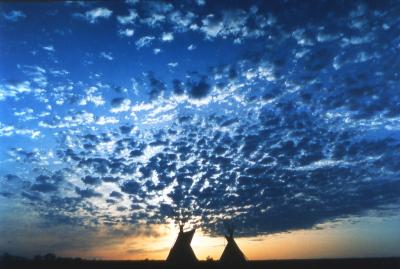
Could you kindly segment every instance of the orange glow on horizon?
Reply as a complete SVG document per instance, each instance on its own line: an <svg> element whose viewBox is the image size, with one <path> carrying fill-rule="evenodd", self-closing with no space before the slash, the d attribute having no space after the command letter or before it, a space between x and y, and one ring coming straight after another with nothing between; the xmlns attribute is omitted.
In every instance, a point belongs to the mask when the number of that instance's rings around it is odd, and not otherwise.
<svg viewBox="0 0 400 269"><path fill-rule="evenodd" d="M333 225L328 223L321 229L300 230L288 233L283 233L253 237L235 238L236 242L249 260L287 259L328 258L347 257L374 256L379 246L380 242L370 242L369 236L380 223L373 223L368 226L347 223ZM174 224L153 226L157 232L157 236L150 236L144 233L133 236L129 236L118 242L106 245L100 245L87 251L56 253L62 256L119 260L165 260L177 237L178 229ZM195 234L191 245L198 259L203 261L209 256L215 260L219 259L226 245L225 237L212 237L205 235L202 230L198 229ZM392 237L393 245L400 240L400 236ZM361 248L369 245L374 247L367 251ZM387 246L388 238L382 240Z"/></svg>

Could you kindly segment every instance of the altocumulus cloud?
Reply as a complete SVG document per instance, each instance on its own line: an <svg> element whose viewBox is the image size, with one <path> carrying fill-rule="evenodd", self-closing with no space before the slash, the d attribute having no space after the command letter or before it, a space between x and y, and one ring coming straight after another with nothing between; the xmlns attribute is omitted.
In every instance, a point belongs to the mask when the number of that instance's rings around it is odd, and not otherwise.
<svg viewBox="0 0 400 269"><path fill-rule="evenodd" d="M81 12L79 16L91 23L87 27L102 27L101 32L127 37L138 36L136 41L129 38L117 38L116 49L107 46L90 53L75 54L71 52L70 57L83 57L85 68L68 65L68 61L57 53L66 49L58 45L55 53L44 53L43 66L22 64L0 79L0 106L12 105L0 125L0 136L15 144L11 149L8 141L3 148L8 163L1 181L2 197L9 203L20 202L36 212L49 223L74 225L118 227L122 225L167 223L178 218L187 218L213 235L220 234L223 221L236 222L240 235L255 235L311 228L319 224L354 216L368 216L375 213L391 215L399 207L400 187L399 151L400 96L398 90L398 74L392 71L400 65L396 50L400 30L396 27L398 4L376 5L361 2L313 3L276 3L269 7L257 3L233 5L227 10L203 2L179 4L153 1L124 4L117 10L107 5ZM59 57L61 75L54 75L51 57ZM113 27L97 23L102 20L111 19L114 11L117 15ZM14 165L21 167L21 172L14 172ZM19 73L18 81L11 79ZM78 9L87 10L87 5Z"/></svg>
<svg viewBox="0 0 400 269"><path fill-rule="evenodd" d="M84 14L75 14L76 16L84 19L88 21L93 24L97 22L101 19L106 19L110 18L113 12L110 9L102 7L98 7L85 12Z"/></svg>

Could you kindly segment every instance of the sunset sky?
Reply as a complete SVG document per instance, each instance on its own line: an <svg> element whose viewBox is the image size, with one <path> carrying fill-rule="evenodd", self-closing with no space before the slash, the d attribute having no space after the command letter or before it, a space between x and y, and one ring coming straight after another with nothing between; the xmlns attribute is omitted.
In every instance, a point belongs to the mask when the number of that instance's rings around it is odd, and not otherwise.
<svg viewBox="0 0 400 269"><path fill-rule="evenodd" d="M234 226L238 244L249 259L400 256L400 76L400 1L217 1L205 0L172 2L127 0L123 1L66 1L26 3L0 2L0 251L28 257L51 252L61 256L107 259L165 259L177 235L179 221L185 221L185 229L198 228L191 245L200 260L210 256L218 260L226 243L223 236L227 226Z"/></svg>

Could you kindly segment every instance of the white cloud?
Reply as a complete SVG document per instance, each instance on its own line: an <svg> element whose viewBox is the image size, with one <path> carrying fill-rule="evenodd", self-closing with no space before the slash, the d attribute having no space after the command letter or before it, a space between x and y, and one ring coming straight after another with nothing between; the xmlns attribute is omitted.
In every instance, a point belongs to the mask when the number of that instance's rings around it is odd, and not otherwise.
<svg viewBox="0 0 400 269"><path fill-rule="evenodd" d="M122 36L130 37L134 35L134 30L129 28L125 29L121 29L119 30L119 34Z"/></svg>
<svg viewBox="0 0 400 269"><path fill-rule="evenodd" d="M3 17L7 20L12 22L16 22L21 19L26 17L26 15L21 11L17 10L13 10L8 13L3 13Z"/></svg>
<svg viewBox="0 0 400 269"><path fill-rule="evenodd" d="M15 85L8 85L8 89L9 89L18 93L27 93L31 92L31 89L29 87L30 83L26 81Z"/></svg>
<svg viewBox="0 0 400 269"><path fill-rule="evenodd" d="M61 97L54 102L58 105L63 105L65 101L62 97Z"/></svg>
<svg viewBox="0 0 400 269"><path fill-rule="evenodd" d="M267 32L265 28L274 24L276 20L273 16L267 15L268 19L266 16L257 14L258 9L253 7L248 11L242 10L240 9L236 10L222 11L222 17L210 14L201 20L202 24L199 30L205 34L206 38L210 39L218 37L226 38L229 36L234 36L234 43L241 43L243 38L257 38L266 34ZM248 28L248 22L249 18L254 16L257 21L257 25L254 29Z"/></svg>
<svg viewBox="0 0 400 269"><path fill-rule="evenodd" d="M54 52L55 50L53 46L51 45L47 46L44 46L41 48L47 51Z"/></svg>
<svg viewBox="0 0 400 269"><path fill-rule="evenodd" d="M110 61L112 61L114 58L111 53L103 52L100 53L100 57L101 57Z"/></svg>
<svg viewBox="0 0 400 269"><path fill-rule="evenodd" d="M169 114L166 113L160 116L152 118L146 118L143 122L144 124L153 125L164 123L170 121L171 121L176 118L176 112L172 112Z"/></svg>
<svg viewBox="0 0 400 269"><path fill-rule="evenodd" d="M114 117L109 117L101 116L97 119L96 124L101 125L112 124L116 124L120 121Z"/></svg>
<svg viewBox="0 0 400 269"><path fill-rule="evenodd" d="M159 102L154 109L152 109L150 113L147 115L150 117L156 117L161 115L159 114L162 114L166 112L171 112L176 109L178 103L172 101L166 100L163 102Z"/></svg>
<svg viewBox="0 0 400 269"><path fill-rule="evenodd" d="M9 125L5 125L1 123L0 124L0 137L5 136L12 136L14 134L14 130L15 130L14 126Z"/></svg>
<svg viewBox="0 0 400 269"><path fill-rule="evenodd" d="M174 40L174 38L173 33L165 33L165 31L162 35L161 40L165 42L172 42L170 41Z"/></svg>
<svg viewBox="0 0 400 269"><path fill-rule="evenodd" d="M144 36L142 37L138 40L137 40L135 44L136 44L137 49L141 49L140 48L149 46L151 43L155 38L154 36Z"/></svg>
<svg viewBox="0 0 400 269"><path fill-rule="evenodd" d="M28 136L33 139L38 138L38 137L41 133L42 132L34 130L28 129L18 129L11 125L6 125L2 123L0 123L0 137L4 136L8 136L19 135Z"/></svg>
<svg viewBox="0 0 400 269"><path fill-rule="evenodd" d="M35 111L31 108L26 108L19 111L14 111L13 115L19 118L17 119L23 121L28 121L32 120L37 119L36 115L38 114L33 112Z"/></svg>
<svg viewBox="0 0 400 269"><path fill-rule="evenodd" d="M188 12L185 14L178 10L179 11L175 11L170 14L169 19L174 25L175 30L179 32L184 32L189 30L190 29L194 30L197 29L197 25L193 24L194 20L195 20L196 16L193 12Z"/></svg>
<svg viewBox="0 0 400 269"><path fill-rule="evenodd" d="M140 21L148 26L153 28L160 25L160 23L165 21L166 17L165 15L159 14L152 14L151 16Z"/></svg>
<svg viewBox="0 0 400 269"><path fill-rule="evenodd" d="M206 1L204 0L196 0L197 5L202 6L206 4Z"/></svg>
<svg viewBox="0 0 400 269"><path fill-rule="evenodd" d="M45 75L46 74L46 70L43 68L39 66L35 65L34 66L28 65L19 65L18 63L17 68L19 69L26 75L31 77L33 81L41 87L46 87L48 83L47 78Z"/></svg>
<svg viewBox="0 0 400 269"><path fill-rule="evenodd" d="M63 2L67 5L74 5L83 7L88 5L88 3L84 1L71 0Z"/></svg>
<svg viewBox="0 0 400 269"><path fill-rule="evenodd" d="M125 3L128 4L134 5L135 4L139 2L139 0L125 0Z"/></svg>
<svg viewBox="0 0 400 269"><path fill-rule="evenodd" d="M64 124L61 124L57 127L67 127L85 125L95 122L95 116L91 113L84 111L83 111L71 116L66 116L62 119L64 119Z"/></svg>
<svg viewBox="0 0 400 269"><path fill-rule="evenodd" d="M96 106L101 106L105 104L105 102L102 96L87 95L89 96L84 97L86 98L80 100L79 105L86 105L88 103L92 103Z"/></svg>
<svg viewBox="0 0 400 269"><path fill-rule="evenodd" d="M144 102L140 103L131 107L131 111L133 112L137 112L150 110L154 108L154 105L150 103L142 103Z"/></svg>
<svg viewBox="0 0 400 269"><path fill-rule="evenodd" d="M69 71L62 69L64 70L53 70L55 69L48 71L54 76L65 76L69 74Z"/></svg>
<svg viewBox="0 0 400 269"><path fill-rule="evenodd" d="M139 16L138 15L135 10L130 9L129 11L129 15L125 16L117 16L117 19L119 23L124 25L129 24L133 24L135 19Z"/></svg>
<svg viewBox="0 0 400 269"><path fill-rule="evenodd" d="M320 42L329 42L337 39L341 36L338 34L334 34L336 35L330 34L318 33L317 37L317 41Z"/></svg>
<svg viewBox="0 0 400 269"><path fill-rule="evenodd" d="M110 112L112 113L116 113L125 112L129 110L130 110L131 101L128 99L124 99L120 105L111 109Z"/></svg>
<svg viewBox="0 0 400 269"><path fill-rule="evenodd" d="M23 82L15 84L10 84L0 85L0 101L2 101L9 97L18 98L18 95L24 93L28 93L32 92L30 82L26 81L24 82Z"/></svg>
<svg viewBox="0 0 400 269"><path fill-rule="evenodd" d="M101 18L107 19L108 18L112 15L112 11L106 8L100 7L101 8L96 8L89 11L85 12L84 18L90 22L91 23L95 23Z"/></svg>
<svg viewBox="0 0 400 269"><path fill-rule="evenodd" d="M292 34L293 38L296 39L297 43L302 46L310 46L314 45L313 41L309 38L307 37L305 33L305 29L303 28L302 28L295 30Z"/></svg>
<svg viewBox="0 0 400 269"><path fill-rule="evenodd" d="M162 50L159 48L155 48L154 50L153 48L153 53L156 55L160 53Z"/></svg>
<svg viewBox="0 0 400 269"><path fill-rule="evenodd" d="M258 70L258 76L260 79L264 79L268 81L275 81L276 79L275 75L274 74L274 66L270 64L267 64L263 66L259 66L257 72Z"/></svg>
<svg viewBox="0 0 400 269"><path fill-rule="evenodd" d="M370 43L375 37L373 33L368 33L368 34L361 36L354 36L346 37L342 38L342 46L345 47L349 45L358 45L363 44Z"/></svg>
<svg viewBox="0 0 400 269"><path fill-rule="evenodd" d="M39 138L38 137L41 133L42 132L28 129L16 129L15 132L15 134L20 135L24 135L28 136L33 139Z"/></svg>
<svg viewBox="0 0 400 269"><path fill-rule="evenodd" d="M178 63L176 62L171 62L167 64L169 65L167 66L174 68L178 66Z"/></svg>
<svg viewBox="0 0 400 269"><path fill-rule="evenodd" d="M190 44L192 45L189 45L187 49L190 51L194 50L195 48L196 50L196 46L194 44Z"/></svg>
<svg viewBox="0 0 400 269"><path fill-rule="evenodd" d="M155 11L155 12L162 13L166 13L172 11L174 7L171 3L161 2L163 1L157 2L155 1L151 3L151 9Z"/></svg>
<svg viewBox="0 0 400 269"><path fill-rule="evenodd" d="M214 15L212 14L209 15L205 17L202 21L202 26L200 29L205 33L208 38L212 37L216 37L222 30L223 29L223 25L222 21L218 21L216 20Z"/></svg>

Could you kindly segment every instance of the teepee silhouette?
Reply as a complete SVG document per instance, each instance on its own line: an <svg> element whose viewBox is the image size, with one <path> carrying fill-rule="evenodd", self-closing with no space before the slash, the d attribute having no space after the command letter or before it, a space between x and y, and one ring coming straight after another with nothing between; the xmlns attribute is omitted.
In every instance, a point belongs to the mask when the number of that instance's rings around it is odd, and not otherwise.
<svg viewBox="0 0 400 269"><path fill-rule="evenodd" d="M183 224L179 224L180 230L178 236L175 243L171 249L168 256L166 261L169 263L176 264L192 264L197 262L198 261L190 245L191 242L196 229L194 229L184 232L183 229Z"/></svg>
<svg viewBox="0 0 400 269"><path fill-rule="evenodd" d="M220 258L220 262L224 264L228 264L235 265L242 264L246 262L246 258L245 256L236 243L233 237L234 228L230 227L229 226L228 231L229 235L225 235L225 239L226 238L228 243L227 244Z"/></svg>

